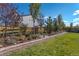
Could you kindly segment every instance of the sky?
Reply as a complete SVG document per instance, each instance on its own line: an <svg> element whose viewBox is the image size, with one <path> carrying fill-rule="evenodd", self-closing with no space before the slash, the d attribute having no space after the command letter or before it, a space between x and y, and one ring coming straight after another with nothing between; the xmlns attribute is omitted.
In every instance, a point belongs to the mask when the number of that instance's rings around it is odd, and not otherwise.
<svg viewBox="0 0 79 59"><path fill-rule="evenodd" d="M74 26L78 24L79 26L79 3L42 3L40 8L40 12L43 14L45 19L46 19L50 16L53 18L51 19L55 18L60 14L61 14L64 22L68 27L72 21ZM17 2L16 6L18 7L18 12L21 14L28 15L30 11L29 10L29 3L20 3L18 4Z"/></svg>

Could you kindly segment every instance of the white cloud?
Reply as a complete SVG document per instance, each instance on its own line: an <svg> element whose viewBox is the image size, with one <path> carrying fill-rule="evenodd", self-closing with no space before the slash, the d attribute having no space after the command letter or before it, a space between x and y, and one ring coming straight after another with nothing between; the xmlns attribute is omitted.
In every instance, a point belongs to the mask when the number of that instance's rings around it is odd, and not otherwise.
<svg viewBox="0 0 79 59"><path fill-rule="evenodd" d="M73 22L79 22L79 18L75 18L74 20L73 18Z"/></svg>
<svg viewBox="0 0 79 59"><path fill-rule="evenodd" d="M48 17L49 16L45 16L44 19L47 19Z"/></svg>
<svg viewBox="0 0 79 59"><path fill-rule="evenodd" d="M73 26L79 25L79 18L75 18L75 19L72 20L74 21L64 20L64 22L66 26L70 26L71 21L73 24Z"/></svg>
<svg viewBox="0 0 79 59"><path fill-rule="evenodd" d="M79 22L75 22L74 24L73 22L73 26L79 25Z"/></svg>
<svg viewBox="0 0 79 59"><path fill-rule="evenodd" d="M68 21L64 20L65 23L68 23Z"/></svg>
<svg viewBox="0 0 79 59"><path fill-rule="evenodd" d="M72 14L74 15L78 15L79 14L79 10L77 10Z"/></svg>
<svg viewBox="0 0 79 59"><path fill-rule="evenodd" d="M73 26L79 25L79 18L75 18L74 20L73 18ZM77 10L72 14L75 15L79 15L79 10Z"/></svg>
<svg viewBox="0 0 79 59"><path fill-rule="evenodd" d="M63 20L66 26L70 26L70 22L66 20Z"/></svg>
<svg viewBox="0 0 79 59"><path fill-rule="evenodd" d="M65 23L66 26L70 26L70 23Z"/></svg>
<svg viewBox="0 0 79 59"><path fill-rule="evenodd" d="M54 18L58 17L57 16L57 15L53 17Z"/></svg>
<svg viewBox="0 0 79 59"><path fill-rule="evenodd" d="M73 18L73 26L79 25L79 18L75 18L74 20Z"/></svg>

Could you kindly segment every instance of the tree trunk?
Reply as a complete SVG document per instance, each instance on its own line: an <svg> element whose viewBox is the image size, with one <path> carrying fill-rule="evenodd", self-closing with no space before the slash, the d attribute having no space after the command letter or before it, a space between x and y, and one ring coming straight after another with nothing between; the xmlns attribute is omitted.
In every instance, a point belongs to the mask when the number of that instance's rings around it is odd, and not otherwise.
<svg viewBox="0 0 79 59"><path fill-rule="evenodd" d="M35 20L33 18L33 34L36 34L35 29Z"/></svg>
<svg viewBox="0 0 79 59"><path fill-rule="evenodd" d="M4 36L4 42L6 45L6 40L7 32L6 34L7 30L7 25L5 21L5 25L4 34L3 38Z"/></svg>

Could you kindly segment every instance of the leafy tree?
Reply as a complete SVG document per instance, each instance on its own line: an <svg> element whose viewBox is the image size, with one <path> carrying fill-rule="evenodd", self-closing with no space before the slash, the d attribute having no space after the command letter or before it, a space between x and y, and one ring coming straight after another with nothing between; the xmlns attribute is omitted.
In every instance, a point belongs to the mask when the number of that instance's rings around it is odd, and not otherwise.
<svg viewBox="0 0 79 59"><path fill-rule="evenodd" d="M73 27L73 23L70 23L70 31L72 31Z"/></svg>
<svg viewBox="0 0 79 59"><path fill-rule="evenodd" d="M65 25L62 18L62 15L58 15L57 20L58 29L59 31L64 30Z"/></svg>
<svg viewBox="0 0 79 59"><path fill-rule="evenodd" d="M58 31L57 19L55 18L54 17L53 23L54 29L53 27L54 31Z"/></svg>
<svg viewBox="0 0 79 59"><path fill-rule="evenodd" d="M48 34L52 34L51 33L53 30L53 22L51 18L52 17L49 17L46 22L47 25L46 28Z"/></svg>
<svg viewBox="0 0 79 59"><path fill-rule="evenodd" d="M79 30L79 25L75 25L77 26L74 26L75 30Z"/></svg>
<svg viewBox="0 0 79 59"><path fill-rule="evenodd" d="M70 27L68 26L66 26L65 29L65 31L69 32L70 31Z"/></svg>
<svg viewBox="0 0 79 59"><path fill-rule="evenodd" d="M35 21L37 18L39 14L40 10L40 4L38 3L31 3L30 6L30 14L32 15L33 21L34 33L35 35Z"/></svg>

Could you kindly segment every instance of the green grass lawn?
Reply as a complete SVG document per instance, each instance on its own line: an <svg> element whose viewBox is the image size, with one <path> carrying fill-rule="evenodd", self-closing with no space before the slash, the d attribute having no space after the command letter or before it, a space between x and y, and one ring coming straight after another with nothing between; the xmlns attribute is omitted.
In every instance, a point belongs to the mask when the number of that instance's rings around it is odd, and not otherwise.
<svg viewBox="0 0 79 59"><path fill-rule="evenodd" d="M21 51L14 52L10 55L19 56L68 56L73 55L74 56L78 55L79 57L79 33L68 33L64 34L64 35L53 38L50 38L50 40L48 40L39 44L35 45L34 45L31 47L21 50Z"/></svg>

